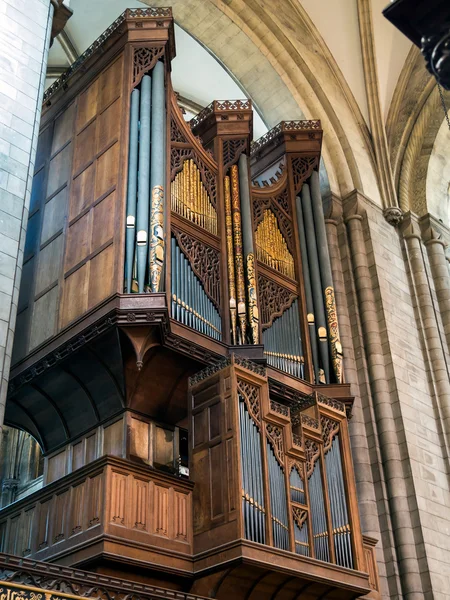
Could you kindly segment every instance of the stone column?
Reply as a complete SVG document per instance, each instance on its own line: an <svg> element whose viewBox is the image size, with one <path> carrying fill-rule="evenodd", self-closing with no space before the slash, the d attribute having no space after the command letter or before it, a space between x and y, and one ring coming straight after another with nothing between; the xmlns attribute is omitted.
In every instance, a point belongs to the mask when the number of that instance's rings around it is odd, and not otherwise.
<svg viewBox="0 0 450 600"><path fill-rule="evenodd" d="M374 537L381 543L381 536L374 485L361 397L359 393L358 376L353 345L351 324L347 305L350 295L345 285L342 262L339 245L339 231L343 226L343 217L342 200L333 195L325 219L328 245L333 277L340 334L343 351L343 367L344 381L351 384L352 393L355 397L349 427L359 507L363 534ZM386 571L384 562L381 555L378 556L380 581L386 578ZM386 587L388 582L382 582L382 587Z"/></svg>
<svg viewBox="0 0 450 600"><path fill-rule="evenodd" d="M435 395L445 437L446 437L447 455L448 461L448 451L450 447L450 382L447 362L439 330L430 284L427 275L422 246L421 233L418 223L411 213L406 213L401 228L406 245L412 281L416 298L419 323L419 328L422 329L425 348L425 356L428 361L430 376ZM443 253L443 246L432 242L431 247L432 254L439 258L439 253ZM446 301L450 302L448 296Z"/></svg>
<svg viewBox="0 0 450 600"><path fill-rule="evenodd" d="M408 500L408 493L399 450L399 443L386 370L378 320L377 307L364 237L363 221L367 216L359 201L357 192L347 199L344 211L349 240L352 265L370 384L373 400L376 432L378 436L385 482L388 495L390 514L397 556L397 561L403 597L409 600L421 600L424 596L413 528ZM391 571L396 568L391 565Z"/></svg>
<svg viewBox="0 0 450 600"><path fill-rule="evenodd" d="M431 273L433 280L444 330L444 335L447 343L448 351L450 353L450 275L448 261L446 254L447 244L444 238L442 230L442 225L434 224L431 216L428 215L424 218L420 219L420 223L422 234L422 239L427 250ZM447 239L450 239L450 231L447 230Z"/></svg>
<svg viewBox="0 0 450 600"><path fill-rule="evenodd" d="M38 134L53 13L53 4L48 0L0 0L0 51L2 58L0 65L0 279L0 429L3 422L17 308L27 221Z"/></svg>

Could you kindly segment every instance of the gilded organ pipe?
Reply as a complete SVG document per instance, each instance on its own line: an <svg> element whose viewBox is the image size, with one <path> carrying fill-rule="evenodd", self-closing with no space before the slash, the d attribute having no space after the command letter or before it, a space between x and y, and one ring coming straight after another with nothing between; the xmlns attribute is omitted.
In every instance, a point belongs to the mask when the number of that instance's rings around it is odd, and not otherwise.
<svg viewBox="0 0 450 600"><path fill-rule="evenodd" d="M239 185L238 174L238 168L236 164L230 167L231 183L231 202L233 225L234 255L235 255L235 271L237 295L237 310L241 336L241 343L245 345L246 337L246 299L244 273L244 266L242 246L242 229L240 203Z"/></svg>
<svg viewBox="0 0 450 600"><path fill-rule="evenodd" d="M258 260L281 273L295 280L294 262L293 258L287 247L286 242L278 227L277 219L271 210L267 209L264 213L263 219L258 225L255 236L257 255Z"/></svg>
<svg viewBox="0 0 450 600"><path fill-rule="evenodd" d="M237 324L236 303L236 290L235 275L234 258L233 235L233 225L231 205L230 179L227 175L224 179L225 218L227 252L228 279L229 283L229 299L231 326L232 341L233 345L237 345L237 332L236 328Z"/></svg>

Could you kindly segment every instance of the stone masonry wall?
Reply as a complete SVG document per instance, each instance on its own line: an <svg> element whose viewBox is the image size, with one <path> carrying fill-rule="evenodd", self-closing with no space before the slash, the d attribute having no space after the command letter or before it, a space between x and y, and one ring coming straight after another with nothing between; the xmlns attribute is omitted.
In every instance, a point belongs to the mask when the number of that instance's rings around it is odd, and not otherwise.
<svg viewBox="0 0 450 600"><path fill-rule="evenodd" d="M50 0L0 0L0 428L3 418L16 317L25 235L35 158L53 10Z"/></svg>

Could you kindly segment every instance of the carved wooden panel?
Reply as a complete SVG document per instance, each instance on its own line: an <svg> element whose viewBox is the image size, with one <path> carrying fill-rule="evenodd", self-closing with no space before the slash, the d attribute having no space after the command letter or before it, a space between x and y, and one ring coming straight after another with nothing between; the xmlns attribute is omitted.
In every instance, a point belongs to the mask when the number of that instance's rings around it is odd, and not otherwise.
<svg viewBox="0 0 450 600"><path fill-rule="evenodd" d="M200 280L206 293L215 305L220 310L220 256L218 251L198 240L172 226L172 231L176 238L180 248L188 260L192 269Z"/></svg>
<svg viewBox="0 0 450 600"><path fill-rule="evenodd" d="M154 532L159 535L168 536L169 522L168 520L169 516L168 512L169 504L169 489L161 486L155 485L154 488Z"/></svg>
<svg viewBox="0 0 450 600"><path fill-rule="evenodd" d="M281 286L277 283L261 274L258 274L258 289L260 304L260 311L262 327L265 329L271 326L275 318L280 316L290 307L297 297L293 292Z"/></svg>
<svg viewBox="0 0 450 600"><path fill-rule="evenodd" d="M121 92L123 72L123 59L122 55L95 79L79 96L75 128L75 145L72 168L72 181L69 197L67 238L64 256L64 280L60 326L63 327L112 294L118 285L114 268L116 246L114 242L119 233L115 224L115 218L118 199L117 190L120 174L120 123L123 116Z"/></svg>
<svg viewBox="0 0 450 600"><path fill-rule="evenodd" d="M69 536L75 535L79 533L83 530L85 511L84 501L85 499L85 491L86 483L84 482L72 487L71 494L70 508L69 529Z"/></svg>
<svg viewBox="0 0 450 600"><path fill-rule="evenodd" d="M147 513L149 506L150 493L149 490L149 483L146 481L138 479L134 479L133 484L134 489L133 506L132 527L142 531L146 531L148 527L147 518Z"/></svg>
<svg viewBox="0 0 450 600"><path fill-rule="evenodd" d="M320 455L320 447L318 443L306 437L305 442L306 458L307 474L308 479L312 474L314 469L314 465L316 461Z"/></svg>
<svg viewBox="0 0 450 600"><path fill-rule="evenodd" d="M188 516L189 504L188 497L186 494L178 492L174 492L174 534L175 538L184 541L188 542Z"/></svg>
<svg viewBox="0 0 450 600"><path fill-rule="evenodd" d="M113 472L112 477L111 502L110 517L110 521L116 524L124 525L125 523L126 500L127 476L121 473Z"/></svg>
<svg viewBox="0 0 450 600"><path fill-rule="evenodd" d="M325 453L330 449L334 438L339 432L339 423L329 418L322 415L321 417L322 435L324 450Z"/></svg>
<svg viewBox="0 0 450 600"><path fill-rule="evenodd" d="M87 528L95 526L99 524L101 520L101 514L102 510L104 493L103 482L103 475L100 474L88 479L88 492L85 504L87 516Z"/></svg>
<svg viewBox="0 0 450 600"><path fill-rule="evenodd" d="M284 468L284 451L283 434L281 428L272 424L266 424L266 433L269 441L274 451L275 456L281 467Z"/></svg>
<svg viewBox="0 0 450 600"><path fill-rule="evenodd" d="M314 168L318 163L317 157L304 157L300 156L292 159L291 164L292 171L294 183L294 189L296 194L299 192L303 183L311 174Z"/></svg>
<svg viewBox="0 0 450 600"><path fill-rule="evenodd" d="M140 47L134 48L133 63L133 85L137 85L141 80L143 75L151 71L160 57L164 54L164 46L159 47Z"/></svg>
<svg viewBox="0 0 450 600"><path fill-rule="evenodd" d="M245 137L241 139L231 139L223 141L223 172L226 173L229 167L237 163L241 154L245 151L247 146L247 141Z"/></svg>
<svg viewBox="0 0 450 600"><path fill-rule="evenodd" d="M253 385L248 382L242 380L238 380L238 391L242 396L246 403L247 408L250 415L253 419L257 425L259 425L261 416L260 411L260 401L259 388Z"/></svg>

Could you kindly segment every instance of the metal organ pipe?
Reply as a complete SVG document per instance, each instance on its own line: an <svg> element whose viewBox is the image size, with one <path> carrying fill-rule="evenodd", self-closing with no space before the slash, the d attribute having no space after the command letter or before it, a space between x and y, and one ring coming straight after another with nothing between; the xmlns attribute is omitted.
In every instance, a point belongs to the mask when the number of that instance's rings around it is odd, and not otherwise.
<svg viewBox="0 0 450 600"><path fill-rule="evenodd" d="M315 229L318 254L320 268L320 272L330 339L330 347L334 372L338 383L342 383L342 347L340 341L336 310L332 273L327 240L325 223L318 171L313 171L310 179L312 207Z"/></svg>
<svg viewBox="0 0 450 600"><path fill-rule="evenodd" d="M307 184L303 184L301 192L301 196L307 248L313 300L317 322L317 330L319 342L319 353L325 377L325 384L330 382L329 354L325 313L320 274L319 262L315 234L314 224L309 186Z"/></svg>
<svg viewBox="0 0 450 600"><path fill-rule="evenodd" d="M255 272L255 256L253 244L253 231L251 215L251 208L248 159L247 155L241 154L238 164L239 176L239 184L241 200L242 228L242 235L244 259L246 267L247 283L248 316L252 334L252 340L254 344L259 344L259 318L257 302L256 277Z"/></svg>
<svg viewBox="0 0 450 600"><path fill-rule="evenodd" d="M299 233L300 248L306 301L307 319L313 359L313 365L315 377L315 382L319 383L320 379L319 374L319 356L317 342L317 336L315 324L313 296L312 295L311 283L305 230L301 198L297 196L296 200L298 229Z"/></svg>
<svg viewBox="0 0 450 600"><path fill-rule="evenodd" d="M127 293L132 293L132 283L135 252L136 224L137 188L138 164L138 155L139 109L139 99L140 93L138 89L134 89L131 94L130 109L129 157L128 158L128 175L126 221L126 251L125 274L125 288Z"/></svg>
<svg viewBox="0 0 450 600"><path fill-rule="evenodd" d="M331 512L336 560L337 564L349 568L353 568L353 561L351 536L343 475L339 439L336 435L330 447L325 455L325 461Z"/></svg>
<svg viewBox="0 0 450 600"><path fill-rule="evenodd" d="M231 189L231 205L233 228L235 271L237 298L237 311L240 329L241 344L246 344L246 299L244 275L244 266L242 244L242 233L241 212L239 188L238 173L238 169L237 165L232 165L230 169Z"/></svg>
<svg viewBox="0 0 450 600"><path fill-rule="evenodd" d="M326 521L325 509L322 485L320 458L315 463L313 472L310 477L309 482L309 486L311 510L312 526L315 555L319 560L330 561L328 542L328 531Z"/></svg>
<svg viewBox="0 0 450 600"><path fill-rule="evenodd" d="M149 230L150 172L150 141L151 135L150 131L151 117L151 79L149 75L144 75L141 82L140 105L140 124L139 147L139 161L137 213L136 225L137 229L137 267L138 289L139 293L143 293L146 271Z"/></svg>
<svg viewBox="0 0 450 600"><path fill-rule="evenodd" d="M221 320L220 315L213 303L208 296L197 276L192 269L189 262L181 250L174 235L171 240L172 258L171 285L172 295L172 317L182 323L215 339L221 339Z"/></svg>
<svg viewBox="0 0 450 600"><path fill-rule="evenodd" d="M304 369L303 354L298 306L298 301L294 300L291 306L279 317L263 333L264 352L267 358L269 364L298 378L304 378Z"/></svg>
<svg viewBox="0 0 450 600"><path fill-rule="evenodd" d="M152 103L151 108L152 118L151 141L151 196L150 231L150 244L149 263L151 292L157 292L162 289L161 278L164 259L164 211L165 151L165 101L164 68L162 61L157 61L152 73Z"/></svg>
<svg viewBox="0 0 450 600"><path fill-rule="evenodd" d="M289 550L289 535L285 478L284 472L276 458L271 443L267 440L267 451L269 482L271 505L271 511L274 545L279 548L285 550Z"/></svg>

